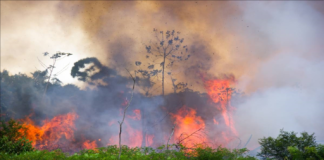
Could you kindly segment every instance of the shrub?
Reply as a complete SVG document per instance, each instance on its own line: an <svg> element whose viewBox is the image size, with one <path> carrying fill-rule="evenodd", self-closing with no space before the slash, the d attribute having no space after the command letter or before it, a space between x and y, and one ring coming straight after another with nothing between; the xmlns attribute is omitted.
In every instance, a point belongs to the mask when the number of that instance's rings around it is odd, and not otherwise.
<svg viewBox="0 0 324 160"><path fill-rule="evenodd" d="M265 137L259 140L259 144L261 145L261 152L256 155L265 158L273 158L281 160L282 159L291 159L292 157L293 156L289 153L299 154L299 152L303 154L307 153L305 152L310 152L310 150L317 146L314 134L309 134L306 132L302 132L300 137L297 137L297 133L293 132L289 132L283 131L281 128L279 136L275 138L270 137L266 138ZM289 147L291 146L294 148Z"/></svg>
<svg viewBox="0 0 324 160"><path fill-rule="evenodd" d="M194 149L193 153L196 155L195 158L195 159L200 160L223 160L221 159L230 160L255 160L255 158L253 157L247 156L243 156L249 151L245 148L241 149L235 149L232 151L226 148L218 147L217 149L213 149L209 147L205 147L207 148L198 148Z"/></svg>
<svg viewBox="0 0 324 160"><path fill-rule="evenodd" d="M296 147L294 145L294 147L292 146L288 147L288 150L290 154L292 159L297 160L324 160L324 145L319 145L315 147L305 147L305 151L303 152Z"/></svg>
<svg viewBox="0 0 324 160"><path fill-rule="evenodd" d="M20 124L14 120L13 121L12 119L7 122L1 121L0 128L0 152L3 152L11 154L19 154L23 152L32 151L34 150L32 146L30 141L24 137L26 134L26 128L25 128Z"/></svg>

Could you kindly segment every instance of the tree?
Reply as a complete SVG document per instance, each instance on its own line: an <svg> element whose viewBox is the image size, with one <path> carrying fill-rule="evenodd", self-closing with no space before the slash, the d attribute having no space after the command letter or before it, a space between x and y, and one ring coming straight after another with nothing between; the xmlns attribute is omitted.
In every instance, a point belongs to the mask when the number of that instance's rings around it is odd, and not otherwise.
<svg viewBox="0 0 324 160"><path fill-rule="evenodd" d="M48 69L45 70L49 70L49 74L47 83L44 90L44 95L45 95L50 81L52 76L53 71L55 67L56 62L59 60L69 56L73 54L70 53L58 52L54 54L49 58L52 59L53 59L53 64L46 68ZM56 78L52 79L57 83L57 82L61 82ZM46 56L50 53L46 52L45 51L44 56Z"/></svg>
<svg viewBox="0 0 324 160"><path fill-rule="evenodd" d="M19 123L12 119L7 122L1 121L0 122L0 152L3 152L11 154L19 154L23 152L33 151L34 149L31 144L31 143L26 137L27 128L24 127Z"/></svg>
<svg viewBox="0 0 324 160"><path fill-rule="evenodd" d="M144 90L145 94L146 97L151 96L150 91L153 91L157 88L152 89L155 84L156 84L153 79L155 77L157 77L158 73L161 73L157 70L153 70L151 71L139 69L140 70L135 71L136 74L137 72L139 76L136 76L136 78L138 85L139 86Z"/></svg>
<svg viewBox="0 0 324 160"><path fill-rule="evenodd" d="M273 158L277 159L282 160L286 158L291 159L291 154L289 154L288 147L292 146L299 150L300 152L304 153L307 146L308 147L316 147L317 145L315 139L314 132L313 134L309 134L306 132L302 132L300 137L297 137L297 133L295 132L287 132L282 130L284 129L281 129L279 134L277 138L267 137L268 138L265 137L259 140L259 144L261 145L261 152L256 155L259 156L263 158Z"/></svg>
<svg viewBox="0 0 324 160"><path fill-rule="evenodd" d="M149 76L150 79L153 76L157 76L160 72L162 75L162 94L164 97L165 79L165 72L167 68L171 70L168 73L169 76L173 73L171 71L176 61L177 62L188 60L190 58L190 54L188 54L188 49L186 45L182 45L184 38L179 38L180 32L175 32L174 30L170 31L166 31L165 33L162 31L159 32L157 29L153 29L153 30L155 34L156 41L151 43L150 45L146 45L146 49L147 53L146 58L148 60L148 64L147 69L141 69L137 71L139 72L143 72L148 73L144 76ZM136 66L140 66L143 62L137 61L135 62ZM160 67L156 67L156 64L160 65L158 66Z"/></svg>

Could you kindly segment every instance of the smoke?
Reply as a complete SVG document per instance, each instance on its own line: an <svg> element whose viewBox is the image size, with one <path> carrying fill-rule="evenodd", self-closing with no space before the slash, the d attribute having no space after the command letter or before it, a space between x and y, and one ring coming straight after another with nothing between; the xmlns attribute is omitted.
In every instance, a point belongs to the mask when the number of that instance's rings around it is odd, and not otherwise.
<svg viewBox="0 0 324 160"><path fill-rule="evenodd" d="M67 63L71 69L73 63L83 58L90 57L96 57L106 64L120 71L126 67L132 70L134 66L134 61L143 60L142 56L145 52L145 46L156 39L152 30L156 28L163 31L170 30L181 31L181 37L185 38L184 44L189 46L206 46L204 53L211 55L209 61L217 60L222 55L226 55L230 40L226 36L226 20L223 16L232 17L239 13L238 8L235 3L225 2L168 2L149 1L145 2L48 2L28 2L24 3L16 2L4 2L2 6L2 14L5 18L2 19L2 38L7 42L2 45L1 51L2 55L2 68L10 69L11 73L28 72L36 69L43 69L37 60L37 57L47 65L51 61L41 57L41 53L47 51L51 53L58 51L68 52L74 54L68 59L60 62L56 71L57 73ZM57 77L65 83L75 82L66 71ZM190 62L181 65L186 69L200 59L200 53L196 52L192 57L194 63ZM180 74L177 79L185 79L185 76ZM219 66L226 60L222 59L223 60L215 65ZM171 81L168 77L166 83L172 85ZM11 65L23 60L26 59L18 65ZM208 60L202 59L200 63ZM77 84L82 87L82 82ZM19 11L15 11L18 6Z"/></svg>
<svg viewBox="0 0 324 160"><path fill-rule="evenodd" d="M295 131L299 132L306 131L311 133L315 132L318 141L324 139L324 131L321 125L323 118L323 85L324 75L322 71L324 66L323 55L323 33L321 32L323 25L323 14L314 9L313 6L306 2L254 3L243 3L243 19L249 22L249 28L253 28L256 33L251 35L260 37L257 39L249 36L249 34L244 36L247 42L245 43L246 47L250 47L250 54L243 54L248 57L247 62L252 63L252 72L245 72L238 80L238 86L249 93L246 97L243 103L236 104L237 110L234 117L239 134L246 139L252 134L253 136L248 146L251 150L258 146L257 139L267 136L278 136L279 130L283 128L288 131Z"/></svg>

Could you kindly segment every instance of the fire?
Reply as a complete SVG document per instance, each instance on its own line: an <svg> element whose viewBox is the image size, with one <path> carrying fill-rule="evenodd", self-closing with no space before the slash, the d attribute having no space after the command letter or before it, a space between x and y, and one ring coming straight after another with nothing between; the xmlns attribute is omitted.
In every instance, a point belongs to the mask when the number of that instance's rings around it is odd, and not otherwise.
<svg viewBox="0 0 324 160"><path fill-rule="evenodd" d="M127 117L135 120L140 120L141 118L141 113L139 109L134 109L136 110L133 110L134 115L127 115Z"/></svg>
<svg viewBox="0 0 324 160"><path fill-rule="evenodd" d="M179 143L180 142L187 147L191 148L192 147L197 144L205 143L207 139L206 135L200 133L205 127L205 123L201 117L200 116L196 116L196 110L192 109L193 108L188 108L184 106L180 109L179 109L177 114L172 114L171 112L171 116L174 118L176 126L174 133L174 138L177 138Z"/></svg>
<svg viewBox="0 0 324 160"><path fill-rule="evenodd" d="M74 136L74 132L76 129L74 122L78 117L78 115L74 112L63 115L58 115L53 118L50 120L43 120L43 124L42 126L38 126L31 120L29 116L24 119L19 120L23 122L23 126L27 128L27 133L26 137L30 140L34 142L32 142L33 147L37 148L38 149L46 149L50 150L63 147L67 147L72 144L70 143L75 141ZM95 141L91 142L90 141L86 141L83 143L83 147L88 149L97 147Z"/></svg>
<svg viewBox="0 0 324 160"><path fill-rule="evenodd" d="M125 119L123 126L122 139L122 145L127 145L130 147L137 147L142 145L142 143L143 137L141 128L135 128L130 125L129 121ZM118 144L119 135L112 135L109 139L109 141L107 145L114 145ZM119 128L119 125L118 126Z"/></svg>
<svg viewBox="0 0 324 160"><path fill-rule="evenodd" d="M236 137L238 134L234 126L234 122L232 118L232 113L231 111L235 109L230 105L230 104L232 88L230 88L230 83L233 81L226 79L218 79L214 80L208 80L204 81L204 84L207 91L207 93L211 99L215 104L221 104L215 108L217 108L221 113L224 120L226 126L230 128L231 131ZM222 133L224 138L228 140L228 138L225 133ZM214 124L219 124L219 122L214 119Z"/></svg>
<svg viewBox="0 0 324 160"><path fill-rule="evenodd" d="M122 140L122 145L127 145L130 147L138 147L142 146L143 142L145 142L146 146L150 146L154 143L153 142L154 135L148 135L143 136L142 125L142 118L141 111L138 109L134 109L131 114L127 114L123 125ZM108 142L107 145L115 145L119 144L118 139L119 139L119 135L115 134L110 137ZM114 127L119 128L119 125L116 120L113 120L108 123L109 127ZM120 110L120 114L122 118L123 110ZM128 102L125 102L121 105L127 105Z"/></svg>
<svg viewBox="0 0 324 160"><path fill-rule="evenodd" d="M218 79L214 80L204 80L204 85L209 96L216 109L220 113L221 117L216 116L212 119L210 119L215 125L212 126L215 128L222 128L221 132L211 132L212 134L219 133L218 136L210 135L205 134L206 123L201 116L197 115L197 111L195 109L184 106L175 113L170 113L171 117L174 121L175 127L173 136L173 140L177 140L169 143L179 143L179 142L189 148L193 148L197 145L204 145L213 139L210 138L222 139L217 144L226 144L238 135L232 119L232 112L234 109L230 103L232 90L230 87L232 81L227 79ZM90 140L83 138L79 142L75 140L74 133L77 130L74 122L79 116L74 112L62 115L58 115L49 120L47 119L43 121L41 126L36 125L29 116L22 120L24 125L27 129L27 138L32 141L33 146L38 149L46 149L50 150L64 147L73 148L77 148L78 145L80 149L93 149L98 147L97 144L103 144L112 145L119 144L119 137L118 133L119 127L118 119L113 119L109 122L107 122L107 127L112 127L116 129L116 133L106 138L100 137ZM127 112L123 126L122 139L122 145L128 145L129 147L150 146L154 145L154 141L155 135L146 133L142 118L144 118L140 109L134 109ZM121 106L126 106L130 102L126 99L122 102ZM123 115L123 107L120 107L120 115L121 119ZM223 129L222 125L227 127L229 129ZM168 136L164 138L167 140Z"/></svg>
<svg viewBox="0 0 324 160"><path fill-rule="evenodd" d="M90 142L90 140L86 140L83 144L83 148L88 149L93 149L97 148L97 145L95 141Z"/></svg>
<svg viewBox="0 0 324 160"><path fill-rule="evenodd" d="M127 145L130 147L137 147L142 145L143 137L141 128L138 128L136 129L131 126L128 121L125 121L126 130L125 128L126 133L123 134L128 134L128 138Z"/></svg>

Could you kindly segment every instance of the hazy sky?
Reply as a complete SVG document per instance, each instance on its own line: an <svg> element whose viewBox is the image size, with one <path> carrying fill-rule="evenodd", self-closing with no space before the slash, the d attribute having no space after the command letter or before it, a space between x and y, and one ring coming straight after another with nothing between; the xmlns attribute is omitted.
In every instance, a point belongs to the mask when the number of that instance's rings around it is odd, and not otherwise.
<svg viewBox="0 0 324 160"><path fill-rule="evenodd" d="M233 74L237 80L236 87L246 92L248 96L244 103L238 105L235 114L236 125L241 136L245 138L254 135L251 145L256 144L257 137L278 135L280 127L288 130L316 132L319 138L324 139L324 115L323 103L324 99L324 31L324 2L316 1L311 2L295 1L231 1L227 2L203 1L190 1L174 2L150 1L134 2L126 1L120 2L98 1L93 2L61 1L1 1L1 70L6 69L13 73L26 73L38 70L44 69L38 59L47 65L51 64L49 57L42 56L43 51L52 54L58 51L74 53L73 55L59 62L55 73L65 69L58 77L65 83L78 83L70 75L71 68L77 60L88 57L96 57L104 64L119 70L120 66L125 66L133 70L135 60L141 60L145 52L145 44L154 39L153 28L161 30L173 30L180 31L193 56L189 63L183 64L184 72L178 77L195 81L195 75L191 75L188 68L195 66L202 66L203 70L212 75Z"/></svg>

